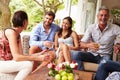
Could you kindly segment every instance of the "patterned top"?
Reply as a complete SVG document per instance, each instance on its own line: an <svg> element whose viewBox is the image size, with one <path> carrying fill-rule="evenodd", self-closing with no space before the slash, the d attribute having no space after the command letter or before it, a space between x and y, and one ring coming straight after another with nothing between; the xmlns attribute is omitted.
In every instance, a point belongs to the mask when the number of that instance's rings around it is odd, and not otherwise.
<svg viewBox="0 0 120 80"><path fill-rule="evenodd" d="M104 80L120 80L120 72L113 72Z"/></svg>
<svg viewBox="0 0 120 80"><path fill-rule="evenodd" d="M2 32L1 30L2 36L0 39L0 59L6 61L7 60L11 60L13 58L10 50L9 42L6 38L3 30Z"/></svg>
<svg viewBox="0 0 120 80"><path fill-rule="evenodd" d="M2 31L0 31L0 35L1 33L0 38L0 60L4 60L4 61L8 60L12 60L13 58L12 54L10 49L9 42L5 34L5 30L8 29L12 29L13 30L17 33L14 29L10 28L6 28L6 29ZM19 44L20 35L17 37L17 41Z"/></svg>

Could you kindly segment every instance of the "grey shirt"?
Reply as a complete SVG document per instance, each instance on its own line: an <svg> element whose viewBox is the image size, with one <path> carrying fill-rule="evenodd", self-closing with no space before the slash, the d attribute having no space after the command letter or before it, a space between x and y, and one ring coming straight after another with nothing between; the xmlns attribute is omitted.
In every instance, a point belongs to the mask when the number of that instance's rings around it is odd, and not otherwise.
<svg viewBox="0 0 120 80"><path fill-rule="evenodd" d="M99 55L97 54L105 55L109 55L113 53L113 48L114 42L116 39L116 37L119 37L120 39L120 27L114 24L108 23L107 24L107 25L105 29L101 32L98 26L98 24L94 24L90 25L86 31L85 35L84 36L81 40L83 42L88 42L90 40L99 44L100 44L100 47L98 51L96 52L89 51L95 56Z"/></svg>

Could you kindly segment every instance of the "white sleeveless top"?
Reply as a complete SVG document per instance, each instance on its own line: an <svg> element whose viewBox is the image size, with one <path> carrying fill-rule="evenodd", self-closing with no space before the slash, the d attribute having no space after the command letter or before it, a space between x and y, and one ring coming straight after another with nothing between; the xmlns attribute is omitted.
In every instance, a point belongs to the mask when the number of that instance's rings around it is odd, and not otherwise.
<svg viewBox="0 0 120 80"><path fill-rule="evenodd" d="M74 44L73 39L71 36L65 39L61 38L58 38L58 43L62 43L62 42L68 45L69 46L73 46L73 42Z"/></svg>
<svg viewBox="0 0 120 80"><path fill-rule="evenodd" d="M58 38L58 42L59 44L62 43L67 44L69 46L73 46L73 42L74 44L73 39L71 36L65 39L61 38ZM59 46L56 52L56 58L58 58L59 54L60 46Z"/></svg>

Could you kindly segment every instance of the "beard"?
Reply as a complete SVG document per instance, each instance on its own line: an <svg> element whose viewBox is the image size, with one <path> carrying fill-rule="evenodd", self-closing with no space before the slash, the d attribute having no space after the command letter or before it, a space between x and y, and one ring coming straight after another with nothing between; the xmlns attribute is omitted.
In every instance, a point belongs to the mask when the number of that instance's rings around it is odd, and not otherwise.
<svg viewBox="0 0 120 80"><path fill-rule="evenodd" d="M46 22L44 22L44 26L49 26L53 23Z"/></svg>

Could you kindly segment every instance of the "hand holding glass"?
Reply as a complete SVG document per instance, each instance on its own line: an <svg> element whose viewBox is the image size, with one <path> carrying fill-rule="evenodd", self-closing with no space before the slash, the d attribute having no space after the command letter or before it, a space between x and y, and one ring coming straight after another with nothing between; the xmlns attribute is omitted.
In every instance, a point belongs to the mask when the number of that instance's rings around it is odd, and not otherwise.
<svg viewBox="0 0 120 80"><path fill-rule="evenodd" d="M100 44L96 43L92 43L92 46L90 50L93 52L95 52L99 50Z"/></svg>

